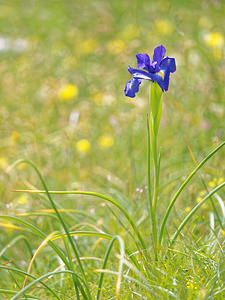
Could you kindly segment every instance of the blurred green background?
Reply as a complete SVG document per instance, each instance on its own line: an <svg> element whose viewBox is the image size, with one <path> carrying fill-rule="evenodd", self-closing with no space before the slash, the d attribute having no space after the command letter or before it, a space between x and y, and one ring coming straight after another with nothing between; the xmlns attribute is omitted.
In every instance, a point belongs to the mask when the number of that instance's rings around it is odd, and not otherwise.
<svg viewBox="0 0 225 300"><path fill-rule="evenodd" d="M188 173L195 167L187 147L188 143L198 162L224 140L225 132L224 122L225 116L224 94L225 90L225 70L224 66L225 4L223 0L181 1L81 0L30 0L0 1L0 213L23 217L48 234L61 229L59 223L52 218L44 215L51 207L45 196L13 193L12 190L22 188L43 188L34 172L28 165L21 165L9 173L8 167L18 159L26 158L35 162L42 172L50 190L89 190L111 195L127 209L148 241L147 196L146 186L147 182L146 115L149 110L149 82L143 82L136 99L125 98L123 90L131 75L127 72L128 65L136 67L136 53L146 52L152 56L155 47L162 44L166 47L168 56L175 57L178 69L171 77L169 91L163 95L163 108L159 139L162 157L159 207L161 215L174 192ZM127 248L134 245L126 231L121 226L118 211L96 200L78 196L54 196L59 207L73 210L64 215L69 228L86 228L88 223L112 234L118 234L125 239ZM180 276L180 295L188 295L191 281L192 299L196 299L214 275L213 268L205 270L203 279L201 267L192 275L188 255L185 262L172 265L171 270ZM174 215L170 220L172 234L177 223L204 194L201 182L197 175L179 199ZM225 166L223 149L200 171L209 189L224 181ZM209 213L213 209L207 203L193 219L191 230L186 229L187 237L181 244L190 242L189 236L196 234L193 240L208 241L206 233L210 233ZM9 261L27 270L30 254L24 247L13 247L7 250L6 257L1 257L0 264ZM103 257L107 245L104 241L97 247L90 238L78 240L82 255ZM22 231L13 224L0 221L0 241L2 248ZM52 266L59 267L49 248L37 260L39 274L48 273ZM14 280L4 271L0 287L15 289ZM92 270L100 267L99 263L93 262L90 269L89 279L94 285L98 277ZM32 243L32 249L37 248L42 241L26 233ZM114 279L108 278L109 288L107 294L111 297L110 290L115 284ZM129 299L128 289L135 290L130 285L124 292ZM31 213L40 212L39 216L32 217ZM187 288L183 288L183 281Z"/></svg>
<svg viewBox="0 0 225 300"><path fill-rule="evenodd" d="M27 158L35 162L43 172L50 189L81 189L97 191L113 195L130 208L140 207L142 215L146 200L146 115L148 111L149 82L143 82L140 91L135 99L125 98L123 90L126 82L131 78L127 70L128 65L136 66L136 54L142 52L153 54L154 47L163 44L167 50L167 55L176 58L177 70L171 77L169 92L164 95L160 139L162 158L161 204L163 208L169 200L174 189L194 166L184 140L188 142L198 161L224 139L224 110L225 72L224 63L225 5L224 1L140 1L119 0L47 1L43 0L23 1L0 1L0 137L0 180L1 212L12 214L49 207L48 201L41 202L33 197L11 193L11 189L40 187L37 177L29 167L23 165L11 173L7 172L8 165L21 158ZM224 158L224 153L220 152L203 171L207 183L224 175L225 164L221 163ZM85 208L82 201L64 202L62 207L77 207L88 212L94 207L100 211L99 206L92 202ZM182 205L186 206L191 205L198 195L199 189L195 182Z"/></svg>

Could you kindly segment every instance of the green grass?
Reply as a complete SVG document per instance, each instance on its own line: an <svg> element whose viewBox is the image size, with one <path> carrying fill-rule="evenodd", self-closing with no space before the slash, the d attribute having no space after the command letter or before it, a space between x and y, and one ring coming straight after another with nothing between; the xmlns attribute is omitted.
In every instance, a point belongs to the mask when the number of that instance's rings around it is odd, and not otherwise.
<svg viewBox="0 0 225 300"><path fill-rule="evenodd" d="M224 44L220 49L206 45L205 37L208 33L217 32L225 36L224 14L225 8L223 1L143 1L102 1L65 1L61 0L7 1L1 0L0 5L0 100L0 216L0 299L16 299L17 292L20 299L101 299L130 299L224 299L225 293L224 230L224 182L225 172L223 143L225 134L224 123L225 112L224 97ZM161 155L160 181L158 186L156 226L162 242L155 260L151 234L152 230L151 221L148 215L148 184L154 184L152 176L148 179L148 172L154 173L153 161L148 166L148 132L146 126L146 116L149 111L149 85L143 82L137 97L133 99L126 98L122 90L130 77L126 66L136 66L135 54L144 51L152 54L154 47L161 44L166 47L168 56L175 57L177 62L177 71L171 76L169 92L163 95L161 121L158 136L158 149ZM66 84L76 85L79 94L67 100L60 99L60 90ZM76 143L84 139L88 141L88 148L81 154ZM15 166L14 162L25 158L25 163ZM215 154L203 160L216 149ZM195 167L199 171L192 177Z"/></svg>

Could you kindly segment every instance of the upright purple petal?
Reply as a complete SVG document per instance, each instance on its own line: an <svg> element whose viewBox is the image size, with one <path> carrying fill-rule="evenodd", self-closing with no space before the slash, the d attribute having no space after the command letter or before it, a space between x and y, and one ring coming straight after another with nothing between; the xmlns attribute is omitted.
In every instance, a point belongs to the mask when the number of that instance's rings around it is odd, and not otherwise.
<svg viewBox="0 0 225 300"><path fill-rule="evenodd" d="M143 69L148 70L150 66L150 59L148 54L144 53L141 53L136 55L137 61L137 66L139 69Z"/></svg>
<svg viewBox="0 0 225 300"><path fill-rule="evenodd" d="M134 77L128 82L127 83L124 90L126 96L133 98L137 95L134 94L137 93L139 90L139 86L141 83L141 79L138 79Z"/></svg>
<svg viewBox="0 0 225 300"><path fill-rule="evenodd" d="M159 65L165 55L166 51L165 47L162 45L160 46L159 46L154 49L153 60L154 61L158 62Z"/></svg>

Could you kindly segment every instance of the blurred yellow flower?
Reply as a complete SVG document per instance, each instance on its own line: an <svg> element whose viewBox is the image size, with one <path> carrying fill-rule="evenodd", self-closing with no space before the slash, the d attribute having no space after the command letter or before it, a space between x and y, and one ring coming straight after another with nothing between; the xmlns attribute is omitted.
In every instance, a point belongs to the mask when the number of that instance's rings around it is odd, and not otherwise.
<svg viewBox="0 0 225 300"><path fill-rule="evenodd" d="M3 169L7 167L8 166L8 162L7 158L3 157L0 157L0 168Z"/></svg>
<svg viewBox="0 0 225 300"><path fill-rule="evenodd" d="M208 183L209 187L213 187L212 188L216 186L217 184L217 179L215 178Z"/></svg>
<svg viewBox="0 0 225 300"><path fill-rule="evenodd" d="M121 35L123 39L127 40L131 40L136 38L139 37L140 33L140 29L137 26L130 24L126 26L123 31Z"/></svg>
<svg viewBox="0 0 225 300"><path fill-rule="evenodd" d="M196 288L193 282L189 281L188 281L186 285L188 287L186 288L192 289L196 289Z"/></svg>
<svg viewBox="0 0 225 300"><path fill-rule="evenodd" d="M155 21L154 25L157 32L162 35L168 35L172 33L173 31L173 27L172 23L167 20L158 20L156 21Z"/></svg>
<svg viewBox="0 0 225 300"><path fill-rule="evenodd" d="M25 205L28 201L28 197L25 195L23 195L17 198L16 199L16 203L18 204Z"/></svg>
<svg viewBox="0 0 225 300"><path fill-rule="evenodd" d="M221 33L217 32L211 32L206 35L205 36L205 43L209 46L213 48L221 48L224 44L224 37Z"/></svg>
<svg viewBox="0 0 225 300"><path fill-rule="evenodd" d="M225 183L225 178L223 177L219 177L221 178L218 178L217 184L219 185L223 183L224 181Z"/></svg>
<svg viewBox="0 0 225 300"><path fill-rule="evenodd" d="M13 145L14 144L17 142L19 137L19 133L17 131L13 131L11 135L10 139Z"/></svg>
<svg viewBox="0 0 225 300"><path fill-rule="evenodd" d="M103 94L102 92L99 92L95 93L91 95L91 99L94 103L98 105L102 105L103 103Z"/></svg>
<svg viewBox="0 0 225 300"><path fill-rule="evenodd" d="M101 148L109 148L113 146L114 144L114 138L112 136L108 135L104 135L100 137L99 136L98 143Z"/></svg>
<svg viewBox="0 0 225 300"><path fill-rule="evenodd" d="M119 40L116 40L112 41L107 44L107 48L110 53L115 55L119 54L124 50L126 46L124 42L125 41Z"/></svg>
<svg viewBox="0 0 225 300"><path fill-rule="evenodd" d="M224 235L225 237L225 230L221 230L222 235Z"/></svg>
<svg viewBox="0 0 225 300"><path fill-rule="evenodd" d="M196 201L199 203L204 199L201 197L197 197Z"/></svg>
<svg viewBox="0 0 225 300"><path fill-rule="evenodd" d="M76 150L81 153L85 153L89 152L91 146L88 140L86 139L83 139L79 140L76 144Z"/></svg>
<svg viewBox="0 0 225 300"><path fill-rule="evenodd" d="M58 92L58 97L63 101L72 100L70 99L75 99L77 97L78 93L78 87L75 85L71 84L67 84L63 86Z"/></svg>
<svg viewBox="0 0 225 300"><path fill-rule="evenodd" d="M190 208L189 206L185 208L185 212L188 213L191 211L191 206Z"/></svg>
<svg viewBox="0 0 225 300"><path fill-rule="evenodd" d="M79 49L81 53L86 54L92 53L97 49L98 45L98 44L97 40L93 39L90 39L86 40L80 44Z"/></svg>

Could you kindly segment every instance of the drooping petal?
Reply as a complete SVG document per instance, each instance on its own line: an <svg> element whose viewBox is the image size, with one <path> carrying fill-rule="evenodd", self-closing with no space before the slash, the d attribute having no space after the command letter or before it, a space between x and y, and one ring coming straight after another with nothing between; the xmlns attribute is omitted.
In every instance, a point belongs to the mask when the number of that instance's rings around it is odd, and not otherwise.
<svg viewBox="0 0 225 300"><path fill-rule="evenodd" d="M150 75L151 73L143 71L143 70L136 69L129 66L128 69L128 71L138 79L142 79L151 80L151 76Z"/></svg>
<svg viewBox="0 0 225 300"><path fill-rule="evenodd" d="M127 83L124 90L126 96L133 98L137 95L135 95L139 90L139 86L141 83L141 79L138 79L134 77L128 82Z"/></svg>
<svg viewBox="0 0 225 300"><path fill-rule="evenodd" d="M159 46L154 49L153 59L154 63L156 61L159 65L165 55L166 51L165 47L162 45L160 46Z"/></svg>
<svg viewBox="0 0 225 300"><path fill-rule="evenodd" d="M164 74L164 87L165 91L167 91L169 86L169 79L170 73L174 73L176 70L176 66L175 59L173 58L168 57L164 59L163 60L160 65L160 69Z"/></svg>
<svg viewBox="0 0 225 300"><path fill-rule="evenodd" d="M150 59L148 54L144 53L140 53L136 55L137 61L137 66L140 70L141 69L149 70L150 64Z"/></svg>
<svg viewBox="0 0 225 300"><path fill-rule="evenodd" d="M176 66L175 59L173 58L167 57L163 59L160 65L160 69L166 70L166 69L170 72L172 73L176 71Z"/></svg>

